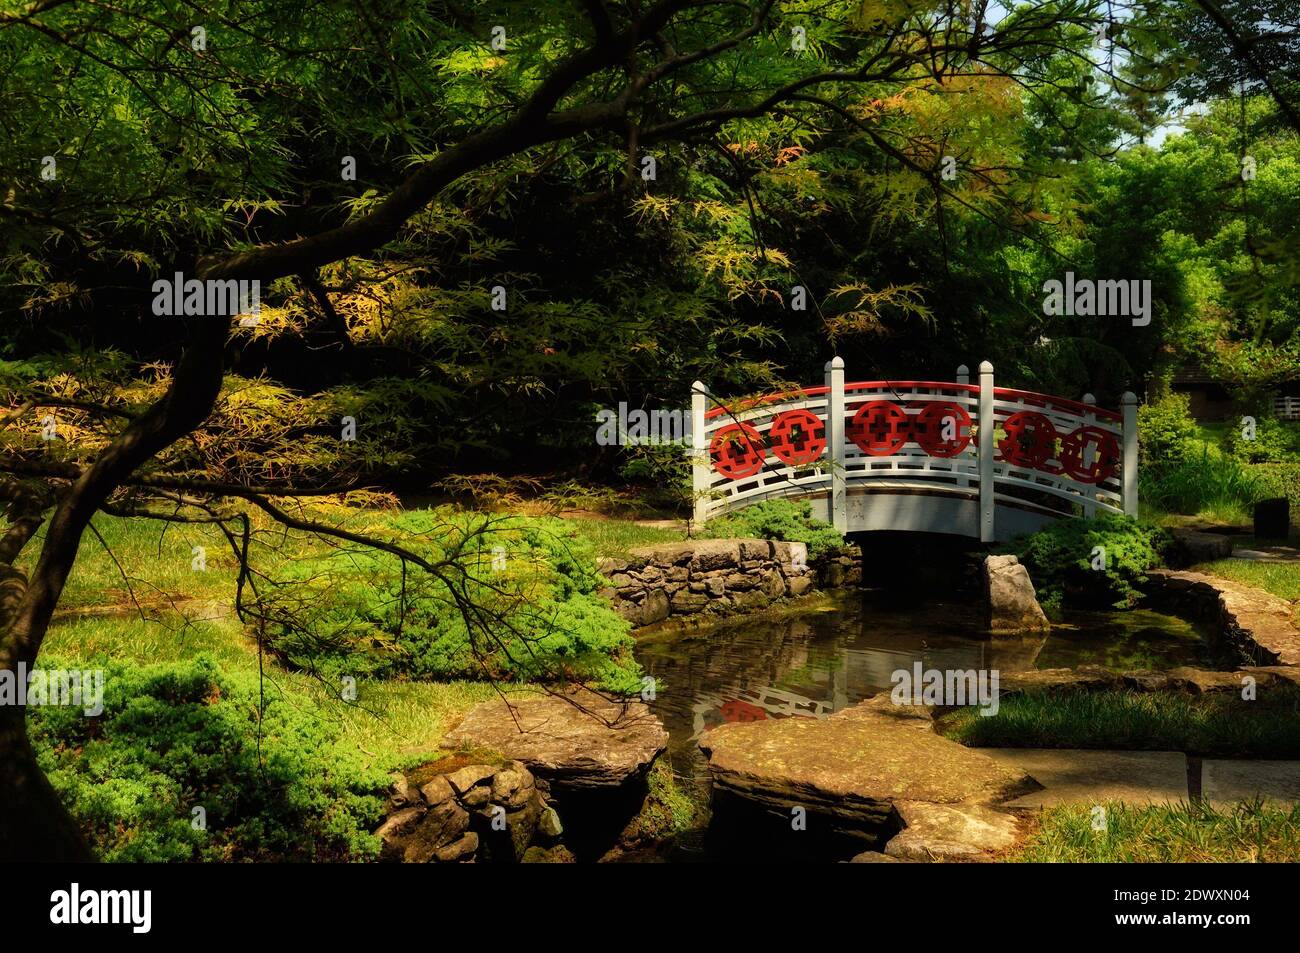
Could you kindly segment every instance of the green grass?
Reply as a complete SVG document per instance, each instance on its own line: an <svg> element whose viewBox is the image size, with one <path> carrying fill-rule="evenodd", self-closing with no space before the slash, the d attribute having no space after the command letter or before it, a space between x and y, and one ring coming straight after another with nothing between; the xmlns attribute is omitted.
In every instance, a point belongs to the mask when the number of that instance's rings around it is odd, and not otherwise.
<svg viewBox="0 0 1300 953"><path fill-rule="evenodd" d="M60 609L100 606L133 606L131 590L142 607L164 606L172 599L233 600L235 561L228 544L215 528L205 525L175 525L153 520L125 520L99 515L92 524L99 535L88 531L83 537L77 558L60 602ZM193 546L205 547L206 572L192 568ZM38 538L27 547L26 557L34 558L42 541Z"/></svg>
<svg viewBox="0 0 1300 953"><path fill-rule="evenodd" d="M256 641L246 633L232 611L236 587L236 560L218 530L206 525L172 525L150 520L123 520L99 515L94 522L102 541L93 533L86 534L43 652L82 664L107 659L144 663L186 660L204 652L225 670L262 671L266 692L310 699L330 707L343 727L344 736L374 763L385 767L440 755L437 745L450 721L495 693L489 683L472 681L418 682L360 680L354 705L338 700L339 686L323 684L308 674L284 671L268 656L259 660ZM293 535L279 539L279 549L259 548L254 555L259 568L273 569L321 545ZM387 512L375 510L346 510L335 507L327 515L359 527L388 520ZM206 571L192 569L192 546L205 546Z"/></svg>
<svg viewBox="0 0 1300 953"><path fill-rule="evenodd" d="M1062 806L1043 811L1040 825L1023 846L1005 860L1029 863L1163 863L1250 862L1300 862L1300 805L1290 810L1256 803L1241 803L1230 808L1216 809L1204 804L1138 808L1109 802L1103 806L1105 829L1095 830L1093 805Z"/></svg>
<svg viewBox="0 0 1300 953"><path fill-rule="evenodd" d="M71 618L52 626L42 652L84 667L108 659L154 663L189 659L204 653L215 659L223 671L261 672L266 693L274 697L310 699L337 717L344 740L357 746L369 764L389 769L443 755L437 746L449 724L475 704L494 696L496 690L485 681L406 682L360 679L354 704L340 700L340 686L325 684L307 674L283 671L267 656L260 667L256 642L244 633L240 624L232 617L187 622L173 615L153 621L120 616Z"/></svg>
<svg viewBox="0 0 1300 953"><path fill-rule="evenodd" d="M1186 751L1191 754L1271 758L1300 758L1300 692L1291 687L1259 687L1257 701L1244 701L1233 691L1195 696L1174 692L1138 692L1112 691L1015 694L1003 697L997 714L983 717L975 708L963 708L941 719L940 730L950 739L974 747L1023 747Z"/></svg>
<svg viewBox="0 0 1300 953"><path fill-rule="evenodd" d="M1196 446L1191 458L1177 465L1157 469L1149 465L1139 473L1139 499L1150 511L1192 515L1211 522L1237 523L1249 521L1254 502L1269 495L1266 483L1249 465L1241 463L1211 445L1193 441Z"/></svg>
<svg viewBox="0 0 1300 953"><path fill-rule="evenodd" d="M174 604L195 601L233 605L237 565L234 553L220 530L204 524L182 525L153 520L112 518L100 514L93 523L98 533L86 532L60 604L60 612L97 608L126 610L170 610ZM562 521L579 536L591 541L600 556L621 556L636 547L683 540L686 534L679 529L641 526L629 520L578 517ZM311 552L321 552L321 544L298 534L274 534L265 538L276 545L255 545L252 554L255 565L269 572ZM363 532L369 526L385 526L397 513L393 511L332 507L321 513L310 513ZM39 537L28 546L19 567L29 570L41 544ZM194 546L204 547L204 570L194 568Z"/></svg>
<svg viewBox="0 0 1300 953"><path fill-rule="evenodd" d="M1230 421L1198 421L1196 425L1199 432L1200 441L1222 449L1225 445L1228 432L1240 425Z"/></svg>
<svg viewBox="0 0 1300 953"><path fill-rule="evenodd" d="M1289 562L1270 562L1236 559L1216 561L1195 566L1193 570L1218 576L1265 590L1285 600L1294 601L1300 598L1300 560Z"/></svg>
<svg viewBox="0 0 1300 953"><path fill-rule="evenodd" d="M43 651L77 662L111 659L144 663L183 660L206 652L224 669L260 671L256 642L233 615L237 563L226 539L212 526L168 524L157 520L121 519L100 515L93 521L98 534L87 532ZM337 700L338 686L324 685L307 674L284 671L267 656L260 667L268 691L308 697L334 708L348 738L377 763L388 764L439 754L437 745L449 722L495 692L488 683L469 681L427 682L361 680L355 705ZM680 530L639 526L628 520L577 518L565 521L576 533L592 541L601 555L616 555L636 546L682 539ZM273 574L287 562L320 550L321 544L301 535L274 535L275 546L257 546L252 554L256 566ZM311 513L359 529L387 524L394 511L331 506ZM205 571L192 566L194 545L205 547ZM39 539L24 554L30 563L39 549Z"/></svg>
<svg viewBox="0 0 1300 953"><path fill-rule="evenodd" d="M629 520L577 517L564 520L580 534L592 542L600 556L611 557L626 556L632 548L680 541L685 538L685 533L677 529L639 525Z"/></svg>

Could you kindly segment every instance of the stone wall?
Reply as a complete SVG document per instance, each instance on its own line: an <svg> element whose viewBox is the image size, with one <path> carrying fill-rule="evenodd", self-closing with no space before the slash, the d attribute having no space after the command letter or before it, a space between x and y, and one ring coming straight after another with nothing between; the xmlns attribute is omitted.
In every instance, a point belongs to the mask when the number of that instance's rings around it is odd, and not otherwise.
<svg viewBox="0 0 1300 953"><path fill-rule="evenodd" d="M547 787L517 760L497 764L478 764L452 757L394 777L384 821L376 832L382 841L381 861L419 863L478 862L565 862L573 858L559 841L563 828L555 811L547 802Z"/></svg>
<svg viewBox="0 0 1300 953"><path fill-rule="evenodd" d="M861 570L856 546L810 562L804 543L752 539L690 540L686 542L639 548L628 557L603 559L599 567L612 583L604 592L613 602L616 609L637 628L670 618L712 613L733 613L763 608L783 599L804 595L812 590L859 585Z"/></svg>
<svg viewBox="0 0 1300 953"><path fill-rule="evenodd" d="M1293 607L1286 601L1265 591L1222 578L1190 571L1148 570L1144 604L1182 616L1198 619L1211 626L1211 638L1216 643L1235 652L1241 661L1261 665L1300 665L1300 632L1292 621Z"/></svg>

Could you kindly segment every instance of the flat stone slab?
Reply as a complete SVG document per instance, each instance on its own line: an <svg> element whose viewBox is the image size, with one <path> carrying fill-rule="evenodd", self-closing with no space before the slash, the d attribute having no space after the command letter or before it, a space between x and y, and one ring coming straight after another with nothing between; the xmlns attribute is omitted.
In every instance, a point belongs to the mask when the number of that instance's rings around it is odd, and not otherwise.
<svg viewBox="0 0 1300 953"><path fill-rule="evenodd" d="M1295 555L1294 550L1286 552L1281 552L1273 550L1255 550L1242 548L1233 550L1231 558L1246 561L1255 561L1275 563L1283 563L1300 561L1300 556Z"/></svg>
<svg viewBox="0 0 1300 953"><path fill-rule="evenodd" d="M881 704L879 697L824 718L789 718L721 725L706 732L698 743L708 756L714 788L787 813L792 805L865 826L886 822L898 801L921 801L953 804L970 801L985 802L1019 791L1027 782L1023 772L935 734L926 712Z"/></svg>
<svg viewBox="0 0 1300 953"><path fill-rule="evenodd" d="M1230 557L1233 553L1232 537L1221 534L1205 532L1188 527L1173 527L1169 531L1184 565L1213 561Z"/></svg>
<svg viewBox="0 0 1300 953"><path fill-rule="evenodd" d="M1121 801L1133 805L1173 804L1189 801L1186 758L1182 752L1114 751L1075 749L983 748L979 750L992 760L1026 773L1045 788L1010 800L1002 806L1012 808L1040 808L1068 804L1094 805L1107 801Z"/></svg>
<svg viewBox="0 0 1300 953"><path fill-rule="evenodd" d="M615 700L582 688L564 695L500 698L479 704L441 741L441 748L485 748L499 752L507 758L523 762L534 774L552 783L571 788L613 788L643 775L668 744L668 733L644 703Z"/></svg>
<svg viewBox="0 0 1300 953"><path fill-rule="evenodd" d="M949 805L910 801L895 802L895 808L907 827L886 844L885 854L898 860L924 862L981 861L991 860L996 853L1010 849L1018 842L1018 824L1013 815L979 804Z"/></svg>
<svg viewBox="0 0 1300 953"><path fill-rule="evenodd" d="M1218 807L1245 799L1252 800L1258 796L1287 807L1300 803L1300 761L1264 760L1204 760L1202 767L1202 797Z"/></svg>

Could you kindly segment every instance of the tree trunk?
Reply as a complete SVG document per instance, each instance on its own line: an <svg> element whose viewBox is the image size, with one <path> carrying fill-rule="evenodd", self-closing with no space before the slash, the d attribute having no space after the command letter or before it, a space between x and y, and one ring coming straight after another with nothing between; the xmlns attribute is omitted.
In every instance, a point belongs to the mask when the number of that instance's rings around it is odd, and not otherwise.
<svg viewBox="0 0 1300 953"><path fill-rule="evenodd" d="M26 732L25 708L18 706L0 708L0 793L0 862L30 861L65 862L94 860L79 828L39 767Z"/></svg>
<svg viewBox="0 0 1300 953"><path fill-rule="evenodd" d="M48 526L39 557L20 600L0 638L0 669L31 671L73 565L84 530L101 505L136 468L199 425L210 413L220 392L228 318L195 321L188 346L177 366L167 395L127 426L74 482L55 509ZM20 706L0 707L0 860L93 860L77 826L38 766L26 730L25 710Z"/></svg>

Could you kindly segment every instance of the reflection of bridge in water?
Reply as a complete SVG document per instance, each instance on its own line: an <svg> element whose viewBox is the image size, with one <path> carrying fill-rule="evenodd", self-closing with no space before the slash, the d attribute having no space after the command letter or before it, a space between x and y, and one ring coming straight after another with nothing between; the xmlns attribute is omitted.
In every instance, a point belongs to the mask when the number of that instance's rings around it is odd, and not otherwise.
<svg viewBox="0 0 1300 953"><path fill-rule="evenodd" d="M894 673L901 670L910 671L918 653L877 648L865 649L841 647L828 656L821 697L814 697L772 685L744 686L718 692L701 692L694 697L691 739L695 740L705 731L720 724L788 717L823 717L879 692L892 690ZM1010 671L1032 668L1037 651L1043 641L1030 639L1006 643L991 651L988 643L980 645L979 659L973 659L971 652L958 649L925 652L926 666L942 670L986 669L990 667L989 654L996 655L993 667Z"/></svg>
<svg viewBox="0 0 1300 953"><path fill-rule="evenodd" d="M680 768L689 762L699 767L696 742L703 731L723 723L785 717L820 717L892 688L892 673L921 661L930 669L977 669L995 667L1008 671L1033 667L1041 641L1017 640L1004 646L977 637L977 621L965 606L899 606L896 611L873 612L869 630L865 628L857 605L833 611L781 620L750 619L713 629L703 638L691 632L639 644L638 659L660 686L654 707L670 731L672 753Z"/></svg>
<svg viewBox="0 0 1300 953"><path fill-rule="evenodd" d="M725 406L713 402L704 384L696 381L692 398L693 481L697 523L774 496L808 498L814 514L845 532L888 530L947 533L993 542L1038 529L1052 520L1073 514L1137 513L1137 453L1136 396L1124 393L1121 413L1099 408L1088 394L1080 401L994 386L992 365L981 364L977 384L969 383L965 367L959 368L957 382L885 381L846 383L843 361L837 357L826 365L826 384Z"/></svg>

